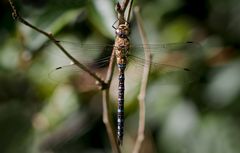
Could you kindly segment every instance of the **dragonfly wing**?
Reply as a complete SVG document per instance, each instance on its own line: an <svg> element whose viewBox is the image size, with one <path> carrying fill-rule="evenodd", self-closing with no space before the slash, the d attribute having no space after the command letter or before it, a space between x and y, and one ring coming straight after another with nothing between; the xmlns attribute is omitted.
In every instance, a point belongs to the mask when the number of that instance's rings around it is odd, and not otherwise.
<svg viewBox="0 0 240 153"><path fill-rule="evenodd" d="M147 64L151 64L151 71L150 71L153 75L151 76L160 76L158 77L162 79L163 84L184 83L190 83L196 80L197 76L196 71L195 73L194 67L190 66L194 60L195 61L197 57L198 59L197 53L199 52L199 48L198 44L190 43L173 43L169 44L165 44L153 45L147 44L146 46L142 45L138 45L133 47L134 51L131 52L134 54L129 54L129 65L133 64L138 69L142 67ZM144 50L143 52L144 47L148 49L152 52L152 57L151 61L146 61L144 58ZM135 50L142 51L141 53L140 53Z"/></svg>
<svg viewBox="0 0 240 153"><path fill-rule="evenodd" d="M96 66L98 67L102 67L108 65L109 60L113 49L113 45L103 44L82 44L74 42L60 41L59 41L68 51L71 55L73 55L76 59L82 63L86 63L88 64L92 63ZM99 66L96 65L100 64L99 65Z"/></svg>
<svg viewBox="0 0 240 153"><path fill-rule="evenodd" d="M85 44L83 45L75 43L63 41L59 41L59 42L68 52L73 57L82 64L89 68L92 72L100 73L101 74L99 75L103 77L102 72L108 65L113 47L113 46L109 45L97 44ZM51 70L49 70L49 74L48 75L50 80L57 83L63 82L67 79L72 76L79 76L79 74L88 76L88 78L90 78L88 74L82 70L62 53L62 52L56 49L55 48L54 52L50 52L51 56L55 56L58 61L58 62L54 63ZM94 85L94 81L92 81L93 83ZM86 79L81 79L84 80Z"/></svg>

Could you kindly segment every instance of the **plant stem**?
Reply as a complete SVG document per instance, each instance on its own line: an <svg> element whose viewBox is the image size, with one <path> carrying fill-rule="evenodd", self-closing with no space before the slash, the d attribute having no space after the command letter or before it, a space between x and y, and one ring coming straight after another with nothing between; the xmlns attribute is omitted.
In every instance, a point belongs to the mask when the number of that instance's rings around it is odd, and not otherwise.
<svg viewBox="0 0 240 153"><path fill-rule="evenodd" d="M146 35L143 27L143 23L139 12L139 7L135 7L134 12L136 16L137 22L138 27L142 41L142 42L144 45L145 62L144 66L142 79L141 84L140 92L138 97L139 101L139 125L137 138L133 151L133 153L139 153L141 149L143 141L144 141L145 120L145 102L147 85L149 73L151 65L151 53L148 46L147 47L147 43L148 45Z"/></svg>

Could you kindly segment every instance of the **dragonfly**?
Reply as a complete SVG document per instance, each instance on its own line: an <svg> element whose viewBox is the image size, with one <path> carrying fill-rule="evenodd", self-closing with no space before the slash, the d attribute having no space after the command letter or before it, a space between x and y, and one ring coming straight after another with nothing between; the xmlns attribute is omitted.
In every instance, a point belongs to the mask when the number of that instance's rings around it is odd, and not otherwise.
<svg viewBox="0 0 240 153"><path fill-rule="evenodd" d="M133 65L135 64L140 67L144 66L144 63L151 64L152 70L161 71L177 72L179 75L179 77L184 77L184 83L193 81L196 76L191 69L180 66L167 63L160 63L160 59L163 54L168 58L167 55L175 54L176 52L185 53L189 56L193 59L198 55L197 52L199 49L199 44L192 42L177 43L159 44L149 44L145 45L143 44L131 45L130 40L130 30L129 23L125 22L124 24L120 24L115 30L116 38L115 36L115 41L114 45L96 44L86 44L78 45L75 43L64 41L59 40L59 43L62 43L64 47L64 45L75 46L70 48L76 50L82 50L86 53L98 52L102 50L109 53L114 52L116 59L116 63L118 70L118 93L117 124L117 141L120 146L123 142L124 128L124 114L125 76L125 71L128 65ZM153 55L152 61L145 62L145 59L141 57L143 57L143 52L139 55L139 51L143 51L146 47L152 51L152 57ZM103 65L107 65L110 59L110 55L96 61L94 64L100 67ZM181 54L176 57L179 58L186 58L184 53L184 57L181 57ZM58 71L65 67L59 67L55 69ZM80 60L81 64L83 62ZM174 60L177 61L178 59Z"/></svg>
<svg viewBox="0 0 240 153"><path fill-rule="evenodd" d="M115 45L113 52L114 52L116 57L119 75L118 77L119 81L118 90L118 102L117 121L117 130L118 144L120 145L122 144L124 128L124 89L125 91L124 83L125 77L124 73L126 66L127 62L127 58L129 50L130 45L129 36L130 32L129 30L129 26L127 22L124 23L126 24L120 24L116 30L115 31L116 36L115 41Z"/></svg>
<svg viewBox="0 0 240 153"><path fill-rule="evenodd" d="M73 46L74 50L82 50L87 53L98 52L102 51L111 53L113 51L115 55L116 59L116 63L118 70L118 95L117 99L118 103L117 112L117 141L119 145L122 145L124 132L124 119L125 81L125 73L127 66L136 65L140 68L144 66L145 61L143 53L139 54L139 51L143 51L145 45L141 44L130 45L129 34L129 24L128 23L124 24L120 24L115 30L116 36L114 45L98 44L86 44L78 45L75 43L60 40L59 42L67 46ZM157 44L147 44L148 48L152 51L152 61L147 61L151 66L151 71L163 72L165 76L170 75L166 72L173 72L182 79L179 80L184 82L182 83L188 83L193 82L196 76L191 68L182 67L182 65L180 65L172 63L168 63L170 57L176 53L181 52L175 56L177 56L184 61L185 61L186 56L192 57L197 55L196 53L199 49L199 44L192 42L187 42L183 43L179 43ZM101 67L103 65L107 65L110 59L110 55L106 55L105 57L99 59L94 62L90 62L84 61L90 65L92 64ZM159 57L165 54L166 58L167 58L166 63L160 63L161 58ZM57 69L58 71L64 67L58 67ZM189 58L193 61L194 59Z"/></svg>

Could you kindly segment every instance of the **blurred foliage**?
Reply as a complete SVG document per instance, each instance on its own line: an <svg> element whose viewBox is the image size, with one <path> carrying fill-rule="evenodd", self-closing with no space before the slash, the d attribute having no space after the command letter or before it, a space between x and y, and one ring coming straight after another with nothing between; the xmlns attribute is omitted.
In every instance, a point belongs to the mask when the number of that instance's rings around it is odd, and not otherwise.
<svg viewBox="0 0 240 153"><path fill-rule="evenodd" d="M238 0L198 0L194 1L188 0L153 0L149 1L139 0L133 4L140 6L146 32L150 43L183 42L192 41L200 44L200 48L191 53L194 58L187 62L186 66L193 69L197 78L192 83L185 83L179 82L175 84L163 85L159 74L154 73L150 76L146 102L146 134L143 146L142 152L187 153L238 153L240 149L239 145L240 137L239 131L240 127L239 121L240 109L239 103L240 99L240 69L239 44L240 32L239 28L240 22L239 14L240 4ZM2 0L0 4L0 104L0 153L44 153L111 152L111 149L105 127L102 121L101 94L94 83L93 79L80 70L62 70L58 72L52 71L57 67L70 63L48 39L22 24L14 21L11 16L11 10L7 0ZM108 44L114 42L114 30L111 26L116 19L114 9L114 2L109 0L34 0L22 0L14 2L24 18L45 31L51 31L58 39L70 42ZM140 77L141 72L137 74L129 68L129 74L133 79L126 80L126 114L124 143L122 148L124 152L131 152L136 136L138 121L138 109L137 96L139 89L139 83L133 81ZM111 88L111 99L113 111L111 115L116 121L116 94L117 77L114 78ZM104 53L82 52L78 50L78 58L99 59ZM140 42L134 15L131 20L132 42ZM96 69L97 73L103 77L107 68L103 65L100 69ZM77 52L73 50L73 54Z"/></svg>

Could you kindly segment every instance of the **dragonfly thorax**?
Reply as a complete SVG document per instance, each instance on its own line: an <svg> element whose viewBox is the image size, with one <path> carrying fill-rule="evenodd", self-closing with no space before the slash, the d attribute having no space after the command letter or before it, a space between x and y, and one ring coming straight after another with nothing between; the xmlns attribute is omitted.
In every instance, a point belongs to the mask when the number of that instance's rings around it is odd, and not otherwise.
<svg viewBox="0 0 240 153"><path fill-rule="evenodd" d="M120 24L116 30L115 32L118 37L125 38L129 36L130 32L130 30L128 24Z"/></svg>

